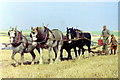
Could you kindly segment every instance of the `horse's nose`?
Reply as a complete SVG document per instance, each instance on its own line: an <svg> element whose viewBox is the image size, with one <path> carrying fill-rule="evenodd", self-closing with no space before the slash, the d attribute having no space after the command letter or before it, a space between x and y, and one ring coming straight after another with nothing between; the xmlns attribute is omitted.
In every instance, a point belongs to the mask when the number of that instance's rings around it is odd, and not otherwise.
<svg viewBox="0 0 120 80"><path fill-rule="evenodd" d="M10 41L12 44L15 40L13 39L16 37L10 37Z"/></svg>

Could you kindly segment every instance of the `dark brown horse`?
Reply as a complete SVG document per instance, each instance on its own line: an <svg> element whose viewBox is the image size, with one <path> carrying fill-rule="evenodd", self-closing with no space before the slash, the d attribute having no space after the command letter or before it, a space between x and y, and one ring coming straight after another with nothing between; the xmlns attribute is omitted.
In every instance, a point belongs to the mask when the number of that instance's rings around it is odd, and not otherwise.
<svg viewBox="0 0 120 80"><path fill-rule="evenodd" d="M82 47L86 45L88 47L88 51L90 54L91 50L90 48L91 44L91 37L90 33L84 33L80 30L71 28L67 28L67 34L66 35L68 40L66 42L65 40L61 50L61 60L62 58L62 52L64 48L68 53L68 59L72 59L71 53L71 49L73 48L75 53L76 58L79 54L80 57L81 50L82 48L82 55L84 55L84 47ZM77 55L76 47L78 47L79 48L78 53Z"/></svg>

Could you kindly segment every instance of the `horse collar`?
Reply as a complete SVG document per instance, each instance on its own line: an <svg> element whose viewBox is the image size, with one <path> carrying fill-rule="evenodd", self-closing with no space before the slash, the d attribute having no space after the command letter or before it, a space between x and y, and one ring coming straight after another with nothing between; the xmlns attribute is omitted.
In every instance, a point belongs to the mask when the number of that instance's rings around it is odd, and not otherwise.
<svg viewBox="0 0 120 80"><path fill-rule="evenodd" d="M43 36L43 40L39 42L42 44L45 44L49 38L49 29L45 27L44 26L45 31L44 29ZM42 36L39 36L39 40L41 37ZM39 33L39 35L40 35L40 34Z"/></svg>
<svg viewBox="0 0 120 80"><path fill-rule="evenodd" d="M20 43L11 43L13 47L17 47L23 42L18 42Z"/></svg>
<svg viewBox="0 0 120 80"><path fill-rule="evenodd" d="M21 34L23 33L19 32L18 33L18 37L17 42L11 43L13 47L17 47L18 46L22 43L21 40Z"/></svg>

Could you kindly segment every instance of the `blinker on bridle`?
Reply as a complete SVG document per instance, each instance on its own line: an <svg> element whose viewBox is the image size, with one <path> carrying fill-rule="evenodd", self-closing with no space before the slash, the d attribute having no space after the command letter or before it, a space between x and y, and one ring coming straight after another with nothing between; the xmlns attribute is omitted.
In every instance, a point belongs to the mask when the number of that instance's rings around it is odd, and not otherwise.
<svg viewBox="0 0 120 80"><path fill-rule="evenodd" d="M40 39L42 40L38 42L43 43L47 41L49 33L48 35L48 28L44 27L44 30L42 34L41 35L37 29L37 31L38 35L37 33L36 38ZM35 32L31 32L34 34L35 34ZM30 36L32 37L31 33ZM43 39L40 38L44 37L43 38ZM38 40L34 41L35 42Z"/></svg>

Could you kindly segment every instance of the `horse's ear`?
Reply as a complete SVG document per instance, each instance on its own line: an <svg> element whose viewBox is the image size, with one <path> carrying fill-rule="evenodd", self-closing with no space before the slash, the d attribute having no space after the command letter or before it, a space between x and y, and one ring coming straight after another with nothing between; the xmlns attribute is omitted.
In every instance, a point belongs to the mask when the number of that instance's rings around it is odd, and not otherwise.
<svg viewBox="0 0 120 80"><path fill-rule="evenodd" d="M38 32L38 27L36 29Z"/></svg>
<svg viewBox="0 0 120 80"><path fill-rule="evenodd" d="M33 27L31 27L31 30L33 30Z"/></svg>
<svg viewBox="0 0 120 80"><path fill-rule="evenodd" d="M14 30L17 30L15 27Z"/></svg>
<svg viewBox="0 0 120 80"><path fill-rule="evenodd" d="M72 29L73 30L74 30L73 26Z"/></svg>
<svg viewBox="0 0 120 80"><path fill-rule="evenodd" d="M46 26L47 28L49 24L47 24Z"/></svg>
<svg viewBox="0 0 120 80"><path fill-rule="evenodd" d="M67 29L68 31L68 26Z"/></svg>
<svg viewBox="0 0 120 80"><path fill-rule="evenodd" d="M17 26L16 25L15 30L17 30Z"/></svg>
<svg viewBox="0 0 120 80"><path fill-rule="evenodd" d="M10 27L10 31L12 29L11 25Z"/></svg>
<svg viewBox="0 0 120 80"><path fill-rule="evenodd" d="M14 28L10 29L13 30L14 30Z"/></svg>

